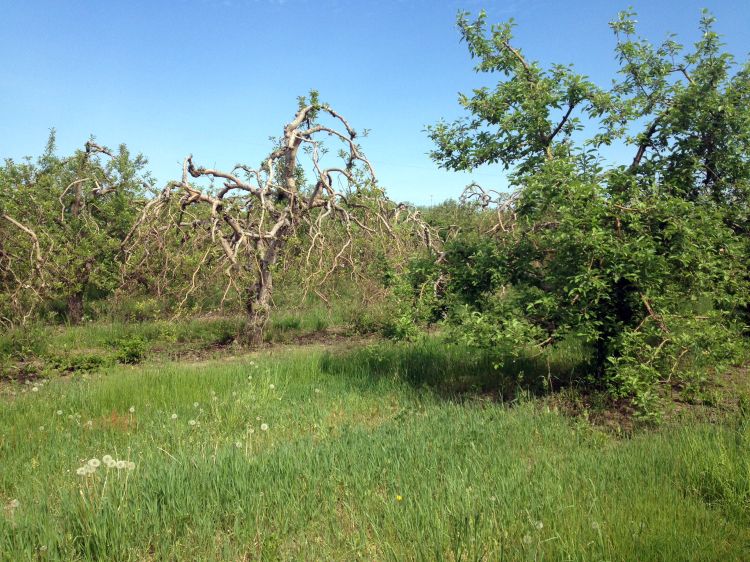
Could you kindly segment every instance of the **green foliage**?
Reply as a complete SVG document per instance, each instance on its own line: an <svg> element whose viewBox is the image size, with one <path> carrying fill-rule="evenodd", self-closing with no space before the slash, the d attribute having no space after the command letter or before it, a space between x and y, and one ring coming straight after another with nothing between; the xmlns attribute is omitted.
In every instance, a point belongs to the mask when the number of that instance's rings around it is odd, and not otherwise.
<svg viewBox="0 0 750 562"><path fill-rule="evenodd" d="M21 328L10 329L0 336L0 359L10 359L18 361L26 361L41 356L46 352L48 346L47 335L42 325L34 324Z"/></svg>
<svg viewBox="0 0 750 562"><path fill-rule="evenodd" d="M137 336L133 336L126 339L123 339L117 342L117 352L116 357L118 362L126 364L136 364L142 361L145 356L147 348L146 341L141 337Z"/></svg>
<svg viewBox="0 0 750 562"><path fill-rule="evenodd" d="M120 246L132 227L145 191L151 181L144 169L146 161L141 155L133 156L123 144L115 152L90 143L67 158L56 155L55 134L52 130L45 152L36 162L7 160L0 168L0 197L3 201L3 213L0 217L0 316L7 324L24 323L36 306L64 302L66 319L74 324L82 320L85 301L89 296L109 296L119 284L124 255Z"/></svg>
<svg viewBox="0 0 750 562"><path fill-rule="evenodd" d="M46 357L46 370L52 369L55 373L68 374L81 372L83 373L99 371L102 367L112 364L110 358L98 353L68 353L64 354L56 354Z"/></svg>
<svg viewBox="0 0 750 562"><path fill-rule="evenodd" d="M723 52L709 15L701 19L702 39L687 53L670 37L658 47L635 35L634 13L624 12L611 25L617 37L616 52L621 75L608 90L596 86L567 66L554 65L545 70L512 45L512 22L486 29L484 13L471 23L466 14L459 14L458 25L480 72L500 74L499 85L459 98L472 117L450 124L443 122L429 129L437 147L432 156L446 169L467 170L483 164L502 162L519 191L506 211L510 228L496 229L493 239L462 234L447 245L441 273L448 277L446 303L464 341L482 347L507 349L547 344L574 336L591 347L591 388L608 388L614 396L631 396L643 415L656 416L665 386L696 397L711 374L742 358L746 340L750 294L748 227L750 200L750 63L734 72L733 57ZM616 142L633 149L633 161L623 165L602 160L597 148Z"/></svg>

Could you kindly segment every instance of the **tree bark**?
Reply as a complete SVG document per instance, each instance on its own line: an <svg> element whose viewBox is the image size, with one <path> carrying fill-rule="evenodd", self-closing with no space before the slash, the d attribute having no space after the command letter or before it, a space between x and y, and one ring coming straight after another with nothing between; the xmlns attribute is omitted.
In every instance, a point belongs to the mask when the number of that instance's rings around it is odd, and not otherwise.
<svg viewBox="0 0 750 562"><path fill-rule="evenodd" d="M257 347L263 344L264 330L270 315L273 286L273 280L272 269L276 262L279 251L284 244L287 234L286 226L279 229L278 237L269 243L258 265L256 280L248 290L246 305L248 320L246 328L241 337L241 343L253 347Z"/></svg>
<svg viewBox="0 0 750 562"><path fill-rule="evenodd" d="M257 347L263 344L264 330L270 315L270 311L272 291L272 276L270 270L260 270L256 282L249 288L246 305L247 315L247 325L241 337L242 343L251 347Z"/></svg>
<svg viewBox="0 0 750 562"><path fill-rule="evenodd" d="M77 325L81 323L83 316L83 310L84 296L82 291L77 291L77 292L70 294L67 299L67 314L69 323L73 325Z"/></svg>

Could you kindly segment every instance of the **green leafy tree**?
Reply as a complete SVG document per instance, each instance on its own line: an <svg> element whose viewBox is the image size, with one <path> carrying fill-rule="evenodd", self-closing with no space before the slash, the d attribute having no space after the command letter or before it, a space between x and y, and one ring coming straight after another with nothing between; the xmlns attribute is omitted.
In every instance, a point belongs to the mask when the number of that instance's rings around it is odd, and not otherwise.
<svg viewBox="0 0 750 562"><path fill-rule="evenodd" d="M86 296L106 296L120 283L121 244L128 234L139 211L149 179L143 171L147 160L140 156L132 157L124 144L115 152L92 141L69 157L61 158L55 154L55 135L52 131L45 152L36 163L29 160L19 163L7 159L0 175L3 205L3 231L13 243L8 245L3 293L11 306L15 302L16 313L39 303L63 302L68 321L75 324L82 320Z"/></svg>
<svg viewBox="0 0 750 562"><path fill-rule="evenodd" d="M483 164L500 163L510 171L511 184L518 189L511 202L502 204L510 223L495 231L496 252L460 256L467 266L450 272L454 278L471 277L470 264L481 263L481 299L471 293L463 326L466 338L479 345L547 345L566 337L578 337L592 345L592 384L605 385L616 394L633 396L643 411L653 411L659 382L668 381L692 388L700 383L710 367L719 367L736 356L738 336L747 321L748 285L748 200L750 176L750 65L736 66L732 57L723 52L710 15L704 13L700 25L702 37L688 52L671 37L656 46L635 35L635 13L623 12L611 25L617 39L615 53L620 65L619 77L606 90L564 65L543 66L526 58L512 43L513 22L491 26L488 31L483 13L473 22L462 12L457 23L473 57L478 58L477 71L500 74L501 80L495 88L481 88L459 100L471 115L453 123L441 122L428 130L436 146L432 158L448 169L469 170ZM623 163L603 160L598 150L613 143L633 155ZM453 254L467 251L456 244Z"/></svg>

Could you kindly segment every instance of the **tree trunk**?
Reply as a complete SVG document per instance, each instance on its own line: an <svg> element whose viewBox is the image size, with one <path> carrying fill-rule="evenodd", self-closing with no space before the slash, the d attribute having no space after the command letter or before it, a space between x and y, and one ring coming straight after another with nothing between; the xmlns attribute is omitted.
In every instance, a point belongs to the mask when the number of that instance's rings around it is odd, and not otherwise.
<svg viewBox="0 0 750 562"><path fill-rule="evenodd" d="M248 322L244 331L240 336L240 342L251 347L262 346L265 327L270 315L271 301L273 288L272 269L276 262L279 250L285 245L289 221L277 232L277 237L269 242L259 261L259 267L255 283L249 288L246 303Z"/></svg>
<svg viewBox="0 0 750 562"><path fill-rule="evenodd" d="M271 299L273 286L270 266L264 261L262 261L260 270L258 272L256 281L249 289L246 304L247 316L248 314L247 325L244 331L241 335L241 343L253 347L257 347L263 344L264 330L270 315Z"/></svg>
<svg viewBox="0 0 750 562"><path fill-rule="evenodd" d="M81 323L83 316L83 309L84 295L82 290L69 295L67 299L67 312L68 322L73 325L76 325Z"/></svg>

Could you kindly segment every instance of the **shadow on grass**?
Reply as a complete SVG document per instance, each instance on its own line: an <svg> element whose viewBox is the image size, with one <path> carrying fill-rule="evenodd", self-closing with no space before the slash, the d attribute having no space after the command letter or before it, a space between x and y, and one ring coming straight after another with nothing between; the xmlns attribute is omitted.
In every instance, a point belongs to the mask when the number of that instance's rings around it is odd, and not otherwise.
<svg viewBox="0 0 750 562"><path fill-rule="evenodd" d="M444 342L437 338L429 338L416 343L382 343L347 352L328 352L321 358L321 371L334 374L361 377L372 382L385 378L401 380L416 387L429 387L442 396L452 398L475 395L489 395L500 401L511 401L521 393L538 395L574 384L586 375L588 355L585 348L576 342L565 342L544 350L524 350L514 353L502 354Z"/></svg>

